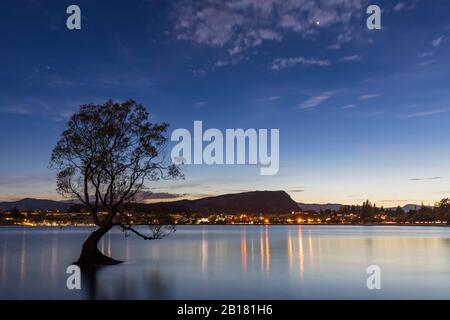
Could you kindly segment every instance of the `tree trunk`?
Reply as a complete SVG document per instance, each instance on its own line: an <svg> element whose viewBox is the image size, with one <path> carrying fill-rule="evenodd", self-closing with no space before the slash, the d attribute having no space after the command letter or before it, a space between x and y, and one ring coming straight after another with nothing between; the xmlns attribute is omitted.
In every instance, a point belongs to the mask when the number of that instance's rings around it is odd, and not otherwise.
<svg viewBox="0 0 450 320"><path fill-rule="evenodd" d="M74 263L80 266L91 266L112 265L121 263L121 261L115 260L109 257L104 255L98 248L98 244L100 239L112 228L113 224L105 224L100 227L90 234L86 241L84 242L81 253L79 259Z"/></svg>

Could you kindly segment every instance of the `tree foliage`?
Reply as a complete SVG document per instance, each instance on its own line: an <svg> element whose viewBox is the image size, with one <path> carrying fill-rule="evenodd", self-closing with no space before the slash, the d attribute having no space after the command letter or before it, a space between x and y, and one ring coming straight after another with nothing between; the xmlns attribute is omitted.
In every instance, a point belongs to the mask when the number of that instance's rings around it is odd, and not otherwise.
<svg viewBox="0 0 450 320"><path fill-rule="evenodd" d="M152 235L148 236L142 234L133 228L132 223L124 210L124 204L132 202L135 196L146 188L146 182L164 179L175 179L183 177L178 167L166 161L163 151L167 144L166 132L168 127L166 123L153 124L148 121L149 115L144 106L132 100L128 100L122 103L117 103L110 100L103 104L87 104L81 106L79 112L73 115L68 122L68 128L63 132L52 153L50 162L52 167L57 169L57 188L59 193L66 197L74 198L83 204L92 217L95 224L101 227L111 227L118 224L124 230L133 232L145 239L152 239L161 238L167 230L158 225L152 229ZM106 211L106 215L99 214Z"/></svg>

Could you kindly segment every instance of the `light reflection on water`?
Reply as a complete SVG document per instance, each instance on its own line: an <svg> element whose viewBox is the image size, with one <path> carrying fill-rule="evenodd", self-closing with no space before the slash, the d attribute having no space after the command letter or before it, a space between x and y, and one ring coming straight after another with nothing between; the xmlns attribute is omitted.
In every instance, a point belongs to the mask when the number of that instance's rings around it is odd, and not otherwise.
<svg viewBox="0 0 450 320"><path fill-rule="evenodd" d="M148 242L135 237L125 238L121 231L115 230L104 237L98 245L105 254L125 261L122 265L105 267L94 270L83 270L82 281L82 290L67 290L66 285L66 269L77 257L83 241L92 229L88 228L42 228L0 227L0 298L16 299L239 299L311 299L450 298L450 229L443 227L395 227L328 226L180 226L175 234L162 240ZM366 285L366 267L373 264L380 265L382 272L382 290L367 290Z"/></svg>

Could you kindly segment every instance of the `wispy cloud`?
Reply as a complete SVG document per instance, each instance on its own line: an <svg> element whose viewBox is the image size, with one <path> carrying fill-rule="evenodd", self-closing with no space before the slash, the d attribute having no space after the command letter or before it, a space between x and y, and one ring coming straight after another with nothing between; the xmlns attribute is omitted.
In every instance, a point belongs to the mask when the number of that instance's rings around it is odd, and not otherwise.
<svg viewBox="0 0 450 320"><path fill-rule="evenodd" d="M69 119L75 112L74 110L64 110L60 112L55 117L54 115L53 120L58 122L60 121L64 121Z"/></svg>
<svg viewBox="0 0 450 320"><path fill-rule="evenodd" d="M408 202L414 202L414 200L404 199L383 199L379 202L384 203L391 203Z"/></svg>
<svg viewBox="0 0 450 320"><path fill-rule="evenodd" d="M444 39L444 36L439 36L435 38L434 38L431 43L433 47L439 47L442 43Z"/></svg>
<svg viewBox="0 0 450 320"><path fill-rule="evenodd" d="M341 33L339 33L334 44L327 46L327 49L332 50L337 50L341 48L344 44L349 42L353 40L354 34L354 33L352 28L344 28Z"/></svg>
<svg viewBox="0 0 450 320"><path fill-rule="evenodd" d="M365 80L361 81L361 83L366 84L375 83L379 81L379 80L372 78L366 78L368 79L363 79Z"/></svg>
<svg viewBox="0 0 450 320"><path fill-rule="evenodd" d="M356 105L354 104L350 104L348 105L342 106L341 109L351 109L356 107Z"/></svg>
<svg viewBox="0 0 450 320"><path fill-rule="evenodd" d="M398 2L393 8L393 11L396 12L407 11L412 10L416 8L417 4L420 0L409 0L405 2L403 1Z"/></svg>
<svg viewBox="0 0 450 320"><path fill-rule="evenodd" d="M329 99L333 94L333 92L324 92L324 93L312 97L299 104L299 108L302 109L313 108L318 106Z"/></svg>
<svg viewBox="0 0 450 320"><path fill-rule="evenodd" d="M426 111L413 113L402 115L401 114L400 118L410 118L423 117L430 116L446 112L448 110L444 109L435 109L437 110Z"/></svg>
<svg viewBox="0 0 450 320"><path fill-rule="evenodd" d="M25 188L31 185L34 187L37 185L47 185L55 180L55 175L52 173L47 173L43 174L30 174L22 175L6 176L0 175L1 187L16 188Z"/></svg>
<svg viewBox="0 0 450 320"><path fill-rule="evenodd" d="M141 191L143 192L139 192L134 198L134 201L139 203L142 202L153 202L161 200L171 200L180 198L185 196L188 194L180 193L159 192L145 191Z"/></svg>
<svg viewBox="0 0 450 320"><path fill-rule="evenodd" d="M194 69L191 71L194 76L196 77L200 77L206 75L206 70L202 69Z"/></svg>
<svg viewBox="0 0 450 320"><path fill-rule="evenodd" d="M289 193L299 193L304 192L304 189L291 189L286 191Z"/></svg>
<svg viewBox="0 0 450 320"><path fill-rule="evenodd" d="M27 115L32 113L30 110L26 108L21 106L16 106L18 107L4 107L0 108L0 113L5 113L23 115Z"/></svg>
<svg viewBox="0 0 450 320"><path fill-rule="evenodd" d="M194 108L203 108L207 106L208 104L208 102L206 101L199 101L194 103Z"/></svg>
<svg viewBox="0 0 450 320"><path fill-rule="evenodd" d="M39 85L44 84L50 87L65 88L76 88L85 87L106 89L125 88L123 87L132 88L146 88L153 87L155 84L154 80L146 76L143 76L134 72L129 73L121 73L119 77L117 74L106 74L98 77L94 76L83 76L72 78L66 75L48 74L41 74L39 73L30 78L31 83Z"/></svg>
<svg viewBox="0 0 450 320"><path fill-rule="evenodd" d="M328 66L331 64L330 61L311 58L297 57L293 57L289 58L278 58L273 61L270 67L270 69L275 70L279 70L299 65L310 66L314 65L321 66Z"/></svg>
<svg viewBox="0 0 450 320"><path fill-rule="evenodd" d="M430 65L434 63L434 60L426 60L424 61L423 61L417 64L417 66L421 67L425 67Z"/></svg>
<svg viewBox="0 0 450 320"><path fill-rule="evenodd" d="M362 56L360 55L348 55L350 56L345 56L340 59L340 61L347 62L351 62L360 61L362 60Z"/></svg>
<svg viewBox="0 0 450 320"><path fill-rule="evenodd" d="M380 94L365 94L367 95L363 95L358 98L358 100L362 101L376 98L380 96Z"/></svg>
<svg viewBox="0 0 450 320"><path fill-rule="evenodd" d="M281 97L279 96L269 96L271 97L267 97L259 99L258 100L258 101L263 102L268 102L277 101L281 99Z"/></svg>
<svg viewBox="0 0 450 320"><path fill-rule="evenodd" d="M443 178L439 176L434 176L436 177L420 178L412 178L408 180L413 181L418 181L433 180L439 180Z"/></svg>
<svg viewBox="0 0 450 320"><path fill-rule="evenodd" d="M231 65L232 66L236 65L244 58L241 56L229 56L231 57L227 57L217 60L214 64L215 67L223 67Z"/></svg>
<svg viewBox="0 0 450 320"><path fill-rule="evenodd" d="M405 7L405 3L403 2L398 2L393 8L394 11L399 12L397 11L402 11Z"/></svg>
<svg viewBox="0 0 450 320"><path fill-rule="evenodd" d="M251 48L259 46L265 42L272 41L281 41L285 38L287 33L293 33L300 34L305 39L326 31L336 34L336 43L341 44L352 39L357 19L363 15L366 0L346 0L321 2L305 0L296 1L276 0L233 0L227 1L205 0L203 1L186 1L177 3L173 10L174 33L177 39L214 47L224 48L226 53L230 56L235 56Z"/></svg>
<svg viewBox="0 0 450 320"><path fill-rule="evenodd" d="M419 53L418 56L419 58L423 58L430 57L434 54L431 52L421 52L423 53Z"/></svg>

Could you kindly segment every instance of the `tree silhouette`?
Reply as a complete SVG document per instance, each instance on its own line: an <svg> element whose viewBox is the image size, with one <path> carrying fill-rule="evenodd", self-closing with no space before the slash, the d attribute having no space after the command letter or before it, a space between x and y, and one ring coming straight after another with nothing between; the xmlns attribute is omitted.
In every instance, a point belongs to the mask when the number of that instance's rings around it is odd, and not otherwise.
<svg viewBox="0 0 450 320"><path fill-rule="evenodd" d="M376 211L376 206L371 204L368 199L366 202L364 202L361 208L360 217L363 223L373 222L372 221L372 220Z"/></svg>
<svg viewBox="0 0 450 320"><path fill-rule="evenodd" d="M145 188L145 182L163 179L174 179L182 177L178 167L165 161L162 153L167 143L167 139L164 134L169 126L165 123L153 124L148 121L149 115L145 108L131 99L120 104L110 100L103 104L87 104L81 106L79 112L73 115L68 122L68 128L63 132L52 153L50 161L51 167L57 168L57 188L59 193L66 197L75 198L82 203L98 227L84 242L77 265L100 265L120 263L120 262L104 255L98 249L98 242L112 227L117 226L127 233L131 232L147 240L160 239L174 230L173 226L149 221L149 234L142 232L133 226L130 217L125 211L125 204L133 201L134 197Z"/></svg>
<svg viewBox="0 0 450 320"><path fill-rule="evenodd" d="M447 221L447 224L450 224L450 198L444 198L436 204L436 209L438 218L441 220Z"/></svg>

